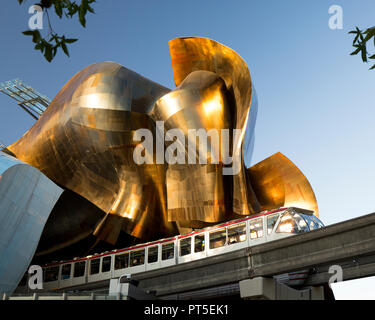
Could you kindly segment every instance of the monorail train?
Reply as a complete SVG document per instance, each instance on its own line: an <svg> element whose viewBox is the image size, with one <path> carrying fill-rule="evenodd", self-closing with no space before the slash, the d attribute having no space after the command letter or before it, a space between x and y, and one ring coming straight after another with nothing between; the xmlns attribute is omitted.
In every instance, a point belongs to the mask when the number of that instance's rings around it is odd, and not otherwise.
<svg viewBox="0 0 375 320"><path fill-rule="evenodd" d="M138 245L127 248L80 258L43 265L43 291L51 291L65 289L70 289L74 287L119 277L125 274L134 274L180 264L245 248L276 240L323 227L323 223L311 211L298 208L290 207L264 212L254 216L238 219L182 235ZM280 280L287 278L291 285L300 283L307 277L307 271L303 270L280 276ZM25 290L28 282L24 281Z"/></svg>

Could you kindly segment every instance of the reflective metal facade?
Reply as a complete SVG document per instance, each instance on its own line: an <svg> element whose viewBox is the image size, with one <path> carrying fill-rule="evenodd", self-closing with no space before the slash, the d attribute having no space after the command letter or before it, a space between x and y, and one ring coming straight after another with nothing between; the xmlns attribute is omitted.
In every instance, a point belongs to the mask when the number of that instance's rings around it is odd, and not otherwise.
<svg viewBox="0 0 375 320"><path fill-rule="evenodd" d="M36 169L0 151L0 293L9 293L13 292L29 265L33 257L46 222L56 202L59 198L63 190Z"/></svg>
<svg viewBox="0 0 375 320"><path fill-rule="evenodd" d="M114 62L103 62L92 65L79 72L63 87L37 122L27 133L6 149L19 159L37 168L53 181L68 191L56 207L43 233L38 254L46 254L65 247L91 236L115 245L123 232L142 241L174 234L207 225L285 205L293 205L318 211L314 194L306 178L289 160L279 153L248 169L254 144L254 131L258 106L249 70L244 60L233 50L213 40L195 37L174 39L169 42L176 89L170 90ZM220 142L222 129L239 130L240 138L225 146L211 139L207 146L207 163L189 164L189 133L191 129L215 130L220 133ZM165 139L164 133L172 129L179 129L182 133L184 163L158 163L156 136ZM140 164L134 163L133 152L140 144L133 139L137 129L147 129L153 134L153 152L148 156L153 164ZM220 156L218 163L210 163L214 153L221 155L223 151L231 156L239 155L240 161L239 172L233 175L224 175L223 170L227 165ZM163 146L163 158L175 141L170 139ZM205 150L199 140L193 158L199 159L199 151ZM164 122L163 131L157 126L159 120Z"/></svg>
<svg viewBox="0 0 375 320"><path fill-rule="evenodd" d="M133 152L136 144L133 140L134 130L145 127L155 134L155 124L147 114L153 107L155 101L169 90L113 62L104 62L89 66L74 76L55 97L46 111L31 129L19 140L8 148L20 159L36 167L57 183L85 198L107 214L98 224L94 233L100 239L115 244L121 230L135 237L145 239L157 233L169 234L175 232L174 225L167 221L165 187L165 165L137 165L133 160ZM157 224L158 229L153 228Z"/></svg>
<svg viewBox="0 0 375 320"><path fill-rule="evenodd" d="M272 209L278 207L288 207L292 206L299 207L314 211L314 215L319 216L318 205L313 190L309 182L302 172L287 157L280 153L276 153L248 169L247 172L256 194L257 198L262 206L262 210Z"/></svg>

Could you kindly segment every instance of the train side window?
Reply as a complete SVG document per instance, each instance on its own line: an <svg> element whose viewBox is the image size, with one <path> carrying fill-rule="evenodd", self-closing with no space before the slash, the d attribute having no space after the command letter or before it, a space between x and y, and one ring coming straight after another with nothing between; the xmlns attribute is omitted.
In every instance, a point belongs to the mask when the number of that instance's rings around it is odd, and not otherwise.
<svg viewBox="0 0 375 320"><path fill-rule="evenodd" d="M130 267L139 266L137 265L142 265L144 264L145 256L145 249L140 249L142 250L136 250L131 252L130 255Z"/></svg>
<svg viewBox="0 0 375 320"><path fill-rule="evenodd" d="M204 251L205 247L205 245L204 234L200 235L196 235L194 239L194 252L200 252Z"/></svg>
<svg viewBox="0 0 375 320"><path fill-rule="evenodd" d="M79 261L81 262L76 262L74 265L74 277L79 277L84 276L85 272L85 266L86 262L84 261Z"/></svg>
<svg viewBox="0 0 375 320"><path fill-rule="evenodd" d="M180 240L180 256L184 256L190 254L191 252L191 237L190 237Z"/></svg>
<svg viewBox="0 0 375 320"><path fill-rule="evenodd" d="M96 274L99 273L100 265L100 258L96 258L98 259L94 259L90 260L90 275Z"/></svg>
<svg viewBox="0 0 375 320"><path fill-rule="evenodd" d="M129 266L129 253L124 253L126 254L120 254L115 256L115 269L121 269L128 268Z"/></svg>
<svg viewBox="0 0 375 320"><path fill-rule="evenodd" d="M212 249L216 248L221 247L227 244L227 235L226 228L223 228L216 231L210 232L209 237L210 245L209 243L209 248Z"/></svg>
<svg viewBox="0 0 375 320"><path fill-rule="evenodd" d="M272 231L277 221L279 215L277 214L273 214L275 215L271 215L267 217L267 232L269 235Z"/></svg>
<svg viewBox="0 0 375 320"><path fill-rule="evenodd" d="M111 267L111 256L107 256L102 259L102 265L101 272L106 272L110 271Z"/></svg>
<svg viewBox="0 0 375 320"><path fill-rule="evenodd" d="M170 243L166 243L162 245L162 260L174 259L174 243L172 242Z"/></svg>
<svg viewBox="0 0 375 320"><path fill-rule="evenodd" d="M54 267L49 267L45 268L44 279L45 282L49 282L58 280L59 266L52 266Z"/></svg>
<svg viewBox="0 0 375 320"><path fill-rule="evenodd" d="M62 266L61 279L63 280L70 279L71 271L71 264L65 264Z"/></svg>
<svg viewBox="0 0 375 320"><path fill-rule="evenodd" d="M241 242L246 241L246 224L245 222L232 226L228 227L228 243L229 245Z"/></svg>
<svg viewBox="0 0 375 320"><path fill-rule="evenodd" d="M257 218L259 219L250 220L250 225L249 223L250 229L250 238L253 239L257 239L263 237L263 219L261 218Z"/></svg>
<svg viewBox="0 0 375 320"><path fill-rule="evenodd" d="M158 246L152 246L154 247L149 247L148 250L148 263L152 263L157 262L158 258Z"/></svg>

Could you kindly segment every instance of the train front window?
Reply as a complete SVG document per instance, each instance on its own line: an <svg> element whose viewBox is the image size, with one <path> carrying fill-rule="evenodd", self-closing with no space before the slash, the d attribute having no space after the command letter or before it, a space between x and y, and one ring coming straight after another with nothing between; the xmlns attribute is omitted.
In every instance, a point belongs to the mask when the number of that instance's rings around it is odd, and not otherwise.
<svg viewBox="0 0 375 320"><path fill-rule="evenodd" d="M79 277L84 276L85 272L85 266L86 262L84 261L79 261L81 262L76 262L74 265L74 277Z"/></svg>
<svg viewBox="0 0 375 320"><path fill-rule="evenodd" d="M191 237L187 238L180 240L180 256L182 256L189 255L191 252Z"/></svg>
<svg viewBox="0 0 375 320"><path fill-rule="evenodd" d="M209 240L210 242L209 247L210 249L214 249L220 247L221 247L227 244L227 235L226 228L223 228L216 231L210 232L209 236Z"/></svg>
<svg viewBox="0 0 375 320"><path fill-rule="evenodd" d="M277 221L279 214L273 214L275 215L271 215L267 217L267 233L270 234L272 232L275 225Z"/></svg>
<svg viewBox="0 0 375 320"><path fill-rule="evenodd" d="M149 248L148 249L148 263L152 263L157 262L158 258L158 246L154 246Z"/></svg>
<svg viewBox="0 0 375 320"><path fill-rule="evenodd" d="M314 220L309 217L311 216L301 214L301 215L307 223L308 225L310 230L314 230L319 228L319 226Z"/></svg>
<svg viewBox="0 0 375 320"><path fill-rule="evenodd" d="M263 237L263 219L261 218L257 218L259 219L250 220L250 238L253 239L257 239Z"/></svg>
<svg viewBox="0 0 375 320"><path fill-rule="evenodd" d="M96 274L99 273L100 265L100 259L98 258L96 259L94 259L90 260L90 275Z"/></svg>
<svg viewBox="0 0 375 320"><path fill-rule="evenodd" d="M200 252L204 251L205 247L204 248L205 243L204 238L204 234L200 235L195 236L194 241L194 252Z"/></svg>
<svg viewBox="0 0 375 320"><path fill-rule="evenodd" d="M166 243L162 245L162 260L174 259L174 243L172 242L170 243Z"/></svg>
<svg viewBox="0 0 375 320"><path fill-rule="evenodd" d="M295 213L291 213L287 212L288 213L284 213L280 220L280 222L276 230L277 233L287 233L296 234L309 231L309 228L306 222L299 214Z"/></svg>
<svg viewBox="0 0 375 320"><path fill-rule="evenodd" d="M300 232L306 232L310 231L310 229L308 225L304 219L302 218L300 214L295 213L293 216L293 217L297 223L300 230Z"/></svg>
<svg viewBox="0 0 375 320"><path fill-rule="evenodd" d="M246 223L241 223L236 225L228 227L228 231L227 229L228 235L228 243L229 245L246 241Z"/></svg>
<svg viewBox="0 0 375 320"><path fill-rule="evenodd" d="M64 264L62 267L61 276L62 280L70 279L71 271L71 264Z"/></svg>
<svg viewBox="0 0 375 320"><path fill-rule="evenodd" d="M110 271L111 267L111 256L107 256L102 259L102 268L101 272L106 272Z"/></svg>
<svg viewBox="0 0 375 320"><path fill-rule="evenodd" d="M314 230L323 227L323 225L319 219L318 219L314 216L313 215L311 216L303 214L300 215L306 220L306 221L309 226L310 230Z"/></svg>
<svg viewBox="0 0 375 320"><path fill-rule="evenodd" d="M324 226L324 224L320 221L321 220L317 218L317 217L313 215L309 217L312 219L318 224L319 228L325 227Z"/></svg>
<svg viewBox="0 0 375 320"><path fill-rule="evenodd" d="M45 268L44 279L45 282L57 281L58 279L59 270L59 266L55 266L53 267L49 267Z"/></svg>
<svg viewBox="0 0 375 320"><path fill-rule="evenodd" d="M129 264L129 254L127 253L123 254L120 254L115 256L115 268L116 270L121 269L128 268Z"/></svg>
<svg viewBox="0 0 375 320"><path fill-rule="evenodd" d="M130 267L141 265L145 264L144 263L145 253L145 249L140 250L132 251L130 254Z"/></svg>

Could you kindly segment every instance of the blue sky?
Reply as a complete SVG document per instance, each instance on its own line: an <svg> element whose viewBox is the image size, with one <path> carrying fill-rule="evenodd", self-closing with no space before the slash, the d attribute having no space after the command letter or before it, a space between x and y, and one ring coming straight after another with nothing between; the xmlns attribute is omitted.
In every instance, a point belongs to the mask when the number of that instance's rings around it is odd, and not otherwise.
<svg viewBox="0 0 375 320"><path fill-rule="evenodd" d="M363 64L358 56L350 57L352 37L347 33L356 26L363 28L375 25L375 2L371 0L353 1L263 0L237 0L227 1L219 0L161 1L139 0L135 1L99 0L94 6L96 14L87 16L87 29L82 28L77 21L61 20L51 13L53 29L58 32L81 39L69 47L71 58L59 52L51 64L45 61L39 52L34 51L30 39L20 33L28 28L28 7L35 2L29 1L21 7L16 0L9 0L2 4L0 15L0 81L20 78L51 98L55 96L61 87L78 71L90 64L102 61L115 61L169 88L174 87L168 44L169 39L184 36L198 36L209 37L230 47L239 53L248 64L258 94L259 104L253 164L279 151L291 159L309 179L316 193L322 221L326 224L331 224L375 211L374 183L375 179L375 157L373 144L375 140L374 71L368 71L369 65ZM16 140L31 127L34 121L9 98L0 94L0 141L9 144ZM328 26L329 15L328 10L331 5L340 5L343 9L343 30L331 30Z"/></svg>
<svg viewBox="0 0 375 320"><path fill-rule="evenodd" d="M375 138L374 120L375 116L374 91L375 71L368 71L369 65L363 64L359 56L350 56L352 37L347 33L356 26L363 28L375 25L375 2L371 0L354 1L262 0L233 0L229 2L221 0L161 1L139 0L135 1L99 0L93 6L97 14L87 16L87 29L82 28L77 21L61 20L51 13L52 25L56 31L80 40L70 46L70 58L59 52L51 64L34 50L30 39L20 33L28 28L28 7L35 2L29 1L21 6L14 0L9 0L1 6L0 19L0 81L20 78L52 99L62 86L77 72L89 64L106 60L115 61L169 88L174 87L168 44L169 39L184 36L198 36L209 37L230 47L239 53L248 64L259 97L259 105L253 163L258 162L278 151L282 152L294 162L310 180L316 194L322 221L327 224L338 222L375 211L374 183L375 179L375 167L373 142ZM9 145L18 138L33 125L33 120L5 95L0 95L0 140ZM343 30L332 30L328 27L329 7L335 4L343 7Z"/></svg>

